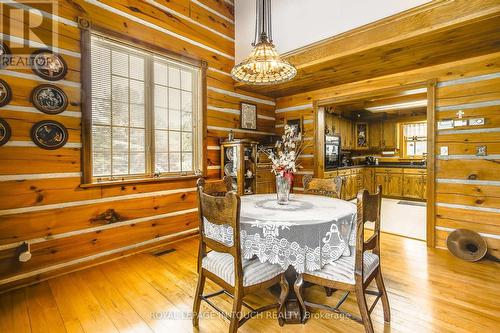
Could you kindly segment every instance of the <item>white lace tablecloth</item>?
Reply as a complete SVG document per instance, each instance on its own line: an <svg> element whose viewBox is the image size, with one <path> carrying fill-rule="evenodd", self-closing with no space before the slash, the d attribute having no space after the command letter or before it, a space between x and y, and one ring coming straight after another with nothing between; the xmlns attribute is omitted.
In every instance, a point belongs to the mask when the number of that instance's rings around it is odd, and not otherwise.
<svg viewBox="0 0 500 333"><path fill-rule="evenodd" d="M266 261L280 265L286 270L291 264L298 273L317 270L321 269L325 264L351 254L350 246L354 239L354 227L356 219L356 208L355 204L342 200L319 196L298 194L290 194L290 201L288 205L278 205L276 201L276 194L241 196L241 211L240 226L242 253L245 259L250 259L256 256L262 262ZM204 227L206 236L212 238L229 245L233 244L232 230L231 226L218 226L205 220Z"/></svg>

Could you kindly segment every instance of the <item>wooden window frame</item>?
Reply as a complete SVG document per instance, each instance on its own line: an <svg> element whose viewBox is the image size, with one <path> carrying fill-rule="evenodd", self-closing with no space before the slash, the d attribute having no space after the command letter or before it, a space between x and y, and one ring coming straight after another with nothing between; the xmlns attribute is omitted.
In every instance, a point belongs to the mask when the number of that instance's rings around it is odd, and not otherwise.
<svg viewBox="0 0 500 333"><path fill-rule="evenodd" d="M207 153L206 149L207 143L207 72L208 63L203 60L193 58L164 49L146 41L137 39L132 36L119 33L93 24L85 18L79 17L78 22L80 30L81 58L81 100L82 122L82 144L83 150L81 155L82 175L80 187L88 187L151 182L173 181L196 178L207 175ZM199 164L201 168L200 172L190 173L186 175L178 174L169 174L159 177L149 176L145 174L138 177L127 176L122 179L97 182L93 181L92 170L92 108L91 55L91 37L93 33L133 48L156 54L174 61L199 68L199 106L201 110L199 111L198 126L201 126L199 137L194 144L199 146L198 150L201 160Z"/></svg>
<svg viewBox="0 0 500 333"><path fill-rule="evenodd" d="M400 148L400 158L407 160L420 160L424 158L424 155L418 155L408 156L407 154L406 143L404 137L404 125L410 124L427 123L426 120L420 120L418 121L403 121L398 124L398 132L399 130L398 140ZM427 151L427 156L429 156L429 154Z"/></svg>

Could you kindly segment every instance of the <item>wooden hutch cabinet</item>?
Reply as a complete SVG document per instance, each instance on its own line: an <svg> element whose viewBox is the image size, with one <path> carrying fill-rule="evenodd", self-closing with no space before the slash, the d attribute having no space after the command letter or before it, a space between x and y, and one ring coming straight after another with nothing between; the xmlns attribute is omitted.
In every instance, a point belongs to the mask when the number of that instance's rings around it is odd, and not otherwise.
<svg viewBox="0 0 500 333"><path fill-rule="evenodd" d="M256 194L267 194L276 192L276 180L275 176L272 172L272 163L268 156L259 149L257 154L256 185ZM274 144L269 144L260 146L258 147L266 150L274 150Z"/></svg>
<svg viewBox="0 0 500 333"><path fill-rule="evenodd" d="M240 195L256 194L257 153L257 147L258 143L247 139L240 139L238 140L222 142L221 145L221 177L230 176L233 178L233 189Z"/></svg>

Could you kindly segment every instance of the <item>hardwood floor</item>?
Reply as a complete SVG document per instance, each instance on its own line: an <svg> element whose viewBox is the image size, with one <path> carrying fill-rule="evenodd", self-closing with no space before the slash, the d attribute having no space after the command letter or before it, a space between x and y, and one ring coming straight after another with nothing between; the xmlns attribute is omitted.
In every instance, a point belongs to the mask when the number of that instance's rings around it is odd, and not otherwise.
<svg viewBox="0 0 500 333"><path fill-rule="evenodd" d="M192 238L169 245L174 251L158 257L150 254L139 254L62 276L31 286L0 295L0 332L88 332L192 332L190 315L196 279L197 238ZM388 234L382 234L382 267L392 311L392 320L390 326L384 326L381 303L377 305L372 315L375 332L496 332L500 326L500 265L487 261L474 264L462 262L445 251L426 248L425 243ZM324 313L314 313L315 318L310 319L305 325L290 325L280 328L271 311L262 317L250 320L240 328L239 332L363 332L362 326L352 321ZM200 319L200 332L225 332L228 328L227 322L217 316L207 305L202 303L204 314ZM306 291L306 297L328 302L334 305L340 296L335 294L327 300L323 290L313 286ZM244 299L253 306L271 301L271 294L267 292ZM213 300L226 310L230 310L231 300L224 296ZM351 295L344 308L357 313L355 300ZM207 291L216 291L217 287L208 281Z"/></svg>

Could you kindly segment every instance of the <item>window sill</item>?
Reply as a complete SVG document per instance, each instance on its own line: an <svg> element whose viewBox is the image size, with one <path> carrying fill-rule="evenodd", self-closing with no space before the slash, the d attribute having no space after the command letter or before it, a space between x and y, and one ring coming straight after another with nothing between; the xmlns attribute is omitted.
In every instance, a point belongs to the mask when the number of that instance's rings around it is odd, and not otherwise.
<svg viewBox="0 0 500 333"><path fill-rule="evenodd" d="M204 175L192 175L180 176L168 176L152 178L147 178L129 179L114 181L107 181L91 183L84 183L80 184L81 188L106 187L111 186L119 186L132 185L144 183L153 183L170 182L186 180L195 179L206 176Z"/></svg>

